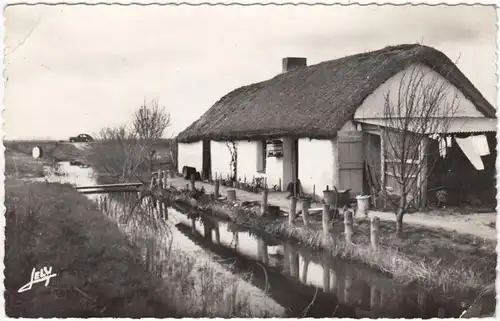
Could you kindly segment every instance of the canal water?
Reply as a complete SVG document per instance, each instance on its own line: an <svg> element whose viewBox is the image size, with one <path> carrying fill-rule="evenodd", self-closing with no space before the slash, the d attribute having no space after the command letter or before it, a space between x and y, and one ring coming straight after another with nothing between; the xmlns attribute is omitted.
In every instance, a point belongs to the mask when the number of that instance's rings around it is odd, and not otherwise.
<svg viewBox="0 0 500 321"><path fill-rule="evenodd" d="M239 281L251 294L257 309L265 309L273 315L291 317L412 318L458 317L462 311L458 301L451 297L437 296L417 287L399 284L386 275L364 266L340 260L285 241L253 233L226 222L183 214L169 207L168 223L158 217L154 209L149 209L146 201L140 204L141 211L136 211L137 196L134 192L126 194L89 195L109 218L114 221L127 236L142 249L145 261L153 268L161 269L162 255L166 248L170 247L212 262L219 268L236 275L246 275ZM92 168L76 166L64 162L59 164L57 172L64 175L52 175L48 180L81 185L95 185Z"/></svg>

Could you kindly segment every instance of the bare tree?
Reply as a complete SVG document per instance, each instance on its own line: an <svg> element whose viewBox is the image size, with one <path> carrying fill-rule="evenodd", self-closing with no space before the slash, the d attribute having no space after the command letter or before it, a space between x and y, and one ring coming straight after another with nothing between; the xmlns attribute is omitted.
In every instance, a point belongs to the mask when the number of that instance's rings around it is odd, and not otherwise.
<svg viewBox="0 0 500 321"><path fill-rule="evenodd" d="M125 126L121 126L114 128L103 128L97 136L98 143L92 144L88 159L99 172L108 174L111 177L120 181L128 181L134 178L140 179L138 173L147 169L147 162L148 158L147 151L144 145L137 137L136 133Z"/></svg>
<svg viewBox="0 0 500 321"><path fill-rule="evenodd" d="M170 113L166 111L165 106L160 106L157 99L150 101L149 105L144 101L143 105L134 113L133 128L139 139L149 140L158 139L162 137L165 131L171 124L171 120Z"/></svg>
<svg viewBox="0 0 500 321"><path fill-rule="evenodd" d="M158 99L154 99L148 105L145 100L141 107L134 112L133 125L134 131L139 139L147 150L148 154L149 170L153 171L153 162L156 152L152 145L152 140L159 139L163 136L165 131L171 124L171 118L169 113L164 106L159 106ZM174 158L171 152L171 162Z"/></svg>
<svg viewBox="0 0 500 321"><path fill-rule="evenodd" d="M393 207L396 215L396 234L401 235L403 228L403 217L416 202L425 199L426 183L428 177L436 163L438 155L431 155L429 144L431 137L436 134L445 135L448 131L452 119L458 108L458 96L455 88L443 77L435 73L426 71L418 66L412 65L403 72L397 91L385 93L383 117L385 121L381 136L381 147L384 161L381 165L381 170L377 174L382 194L387 198L386 178L394 190L397 200ZM440 153L436 149L436 154Z"/></svg>

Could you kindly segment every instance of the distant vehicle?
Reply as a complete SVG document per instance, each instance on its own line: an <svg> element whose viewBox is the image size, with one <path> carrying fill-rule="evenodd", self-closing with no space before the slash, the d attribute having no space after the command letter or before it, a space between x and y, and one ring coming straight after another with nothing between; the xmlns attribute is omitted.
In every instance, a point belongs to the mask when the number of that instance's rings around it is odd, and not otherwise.
<svg viewBox="0 0 500 321"><path fill-rule="evenodd" d="M79 134L78 136L74 137L70 137L69 140L71 142L90 142L94 140L90 135L86 134Z"/></svg>

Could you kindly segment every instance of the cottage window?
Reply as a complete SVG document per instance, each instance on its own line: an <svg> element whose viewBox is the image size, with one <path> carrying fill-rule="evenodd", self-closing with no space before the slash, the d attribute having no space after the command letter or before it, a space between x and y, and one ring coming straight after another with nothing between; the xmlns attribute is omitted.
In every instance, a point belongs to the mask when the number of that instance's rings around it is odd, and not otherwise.
<svg viewBox="0 0 500 321"><path fill-rule="evenodd" d="M257 172L261 173L265 173L266 169L267 148L267 144L266 141L259 141L257 147Z"/></svg>

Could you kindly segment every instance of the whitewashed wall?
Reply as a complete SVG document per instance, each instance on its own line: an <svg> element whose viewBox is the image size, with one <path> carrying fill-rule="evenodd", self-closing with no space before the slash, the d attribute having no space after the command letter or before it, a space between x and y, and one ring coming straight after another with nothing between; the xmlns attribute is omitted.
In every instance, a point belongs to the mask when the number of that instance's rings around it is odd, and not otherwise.
<svg viewBox="0 0 500 321"><path fill-rule="evenodd" d="M265 175L261 175L267 177L267 185L271 188L275 185L279 185L281 178L282 184L282 188L286 188L286 185L283 185L283 156L282 158L268 157L266 163L266 171Z"/></svg>
<svg viewBox="0 0 500 321"><path fill-rule="evenodd" d="M254 176L258 176L261 175L257 173L257 146L258 142L252 141L237 141L237 149L238 153L237 166L237 174L239 179L240 177L243 182L246 176L247 183L251 181Z"/></svg>
<svg viewBox="0 0 500 321"><path fill-rule="evenodd" d="M231 156L230 152L225 142L211 141L210 148L211 146L211 163L212 177L215 178L217 173L217 177L220 177L221 174L224 179L229 175L231 175L231 167L230 169Z"/></svg>
<svg viewBox="0 0 500 321"><path fill-rule="evenodd" d="M316 195L322 195L322 191L326 188L327 184L331 190L332 189L333 181L333 170L334 164L333 145L337 140L320 140L304 138L299 140L299 176L304 192L309 194L313 194L313 185L315 185L315 191Z"/></svg>
<svg viewBox="0 0 500 321"><path fill-rule="evenodd" d="M453 114L454 117L485 117L474 106L471 101L466 98L459 90L439 74L423 64L414 64L390 78L366 98L360 107L356 110L354 119L369 119L384 118L384 109L385 97L389 92L389 97L395 107L398 101L398 93L401 83L407 83L405 80L409 78L412 72L423 75L422 86L419 86L420 90L429 84L438 84L439 87L444 82L446 90L446 97L440 104L442 112L450 109L446 106L455 100L457 110ZM454 100L455 95L457 98ZM403 88L407 88L405 85Z"/></svg>
<svg viewBox="0 0 500 321"><path fill-rule="evenodd" d="M182 173L183 166L188 166L195 167L197 171L201 172L202 166L202 142L201 141L187 144L181 143L178 144L178 171Z"/></svg>

